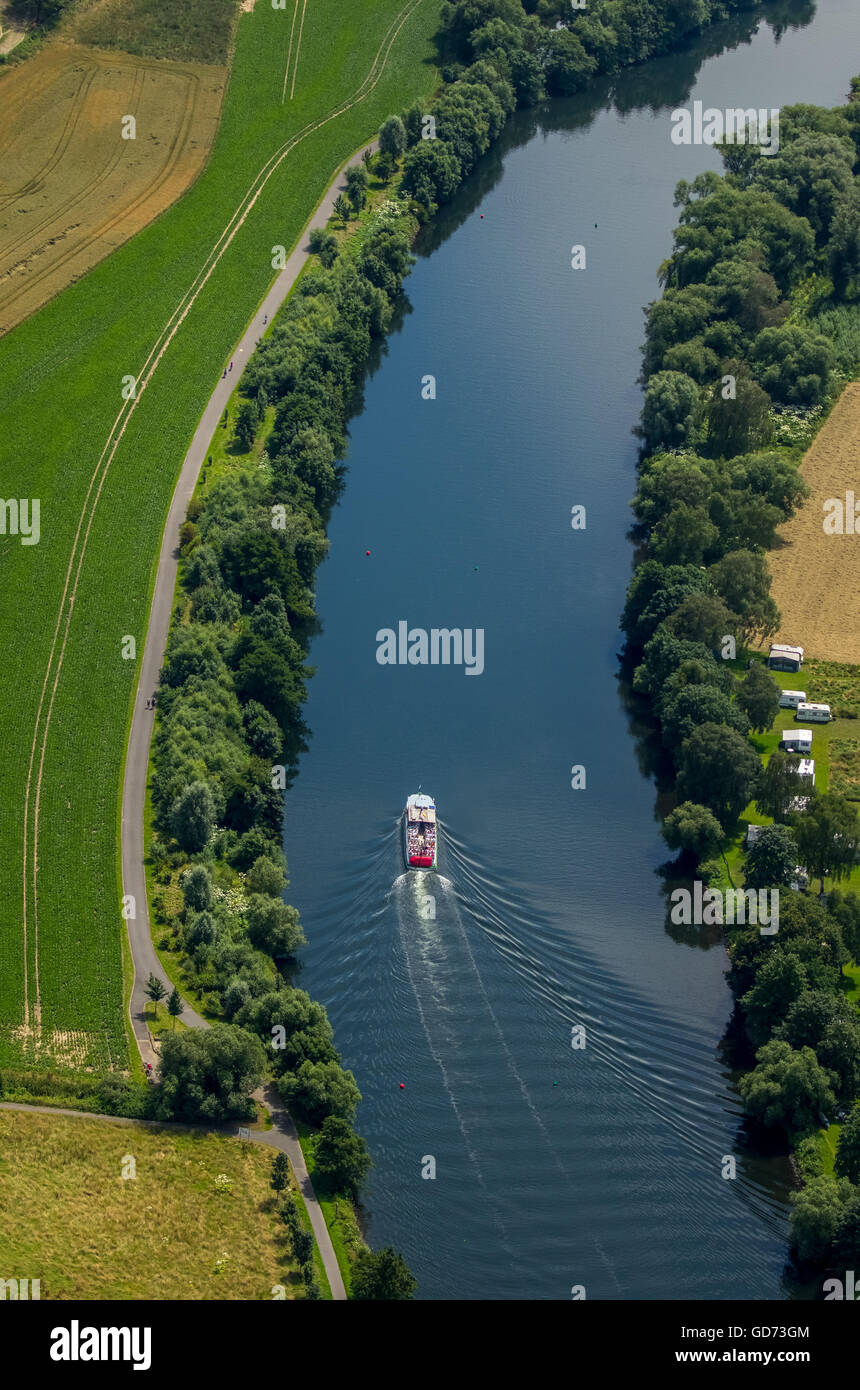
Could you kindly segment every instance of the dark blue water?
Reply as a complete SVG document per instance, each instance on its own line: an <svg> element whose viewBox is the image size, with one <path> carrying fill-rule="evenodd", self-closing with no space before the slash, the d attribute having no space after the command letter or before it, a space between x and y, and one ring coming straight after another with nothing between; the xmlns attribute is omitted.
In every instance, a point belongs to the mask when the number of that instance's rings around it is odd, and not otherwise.
<svg viewBox="0 0 860 1390"><path fill-rule="evenodd" d="M860 61L860 13L855 0L821 0L814 22L776 34L766 23L738 46L745 26L721 30L687 53L642 68L581 98L519 117L452 207L425 236L407 288L410 310L367 386L364 412L353 422L347 489L331 525L331 555L319 574L320 636L307 714L314 739L287 802L286 842L295 901L310 939L302 983L328 1007L344 1059L364 1092L358 1120L376 1161L367 1196L371 1242L396 1244L417 1272L421 1298L567 1298L577 1284L592 1298L784 1298L789 1167L751 1148L720 1044L732 1009L720 942L667 934L658 866L666 857L648 776L617 679L618 620L631 567L628 503L634 489L643 305L659 294L655 271L671 249L674 184L719 163L710 149L674 147L669 138L671 108L695 99L721 107L840 102ZM375 633L406 619L412 627L483 628L485 672L469 677L461 666L379 666ZM403 875L398 819L406 797L420 785L436 797L444 829L438 875ZM570 269L572 245L586 245L587 270ZM573 505L587 507L586 531L570 528ZM721 1178L723 1155L737 1155L737 1179ZM437 399L420 399L424 375L437 377ZM573 764L585 765L586 789L570 788ZM585 1024L586 1048L571 1048L571 1028ZM781 6L783 14L806 17L814 6ZM426 1157L435 1159L436 1179L421 1178Z"/></svg>

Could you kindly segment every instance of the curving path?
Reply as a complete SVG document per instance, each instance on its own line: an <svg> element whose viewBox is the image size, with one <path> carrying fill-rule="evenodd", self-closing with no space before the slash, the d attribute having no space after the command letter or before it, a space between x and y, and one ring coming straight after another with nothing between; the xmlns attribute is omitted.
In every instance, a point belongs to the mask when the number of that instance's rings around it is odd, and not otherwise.
<svg viewBox="0 0 860 1390"><path fill-rule="evenodd" d="M149 756L156 711L151 705L163 663L179 565L179 532L214 432L253 350L294 284L310 253L306 239L312 228L325 226L333 211L335 199L345 188L345 169L360 162L363 149L377 147L373 141L354 154L334 180L311 219L298 246L292 252L233 352L233 371L219 379L200 420L182 466L164 528L129 737L123 786L121 840L123 895L134 899L134 916L127 919L128 938L134 966L134 979L129 1010L134 1037L143 1060L157 1066L157 1058L144 1017L148 1000L144 988L151 973L160 978L168 989L172 988L152 944L144 865L144 816ZM268 1088L265 1098L277 1129L264 1139L287 1152L303 1193L335 1300L347 1298L325 1221L307 1172L295 1128L273 1088ZM188 1026L202 1029L210 1025L187 1005L181 1019Z"/></svg>

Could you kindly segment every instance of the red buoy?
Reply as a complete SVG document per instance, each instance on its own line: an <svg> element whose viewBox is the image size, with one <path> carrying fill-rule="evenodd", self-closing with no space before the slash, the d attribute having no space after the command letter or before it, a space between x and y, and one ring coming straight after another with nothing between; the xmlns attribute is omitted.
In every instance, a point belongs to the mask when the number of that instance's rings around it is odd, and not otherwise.
<svg viewBox="0 0 860 1390"><path fill-rule="evenodd" d="M400 1083L400 1089L404 1089L405 1087L405 1083Z"/></svg>
<svg viewBox="0 0 860 1390"><path fill-rule="evenodd" d="M366 556L370 556L371 553L370 550L366 550Z"/></svg>

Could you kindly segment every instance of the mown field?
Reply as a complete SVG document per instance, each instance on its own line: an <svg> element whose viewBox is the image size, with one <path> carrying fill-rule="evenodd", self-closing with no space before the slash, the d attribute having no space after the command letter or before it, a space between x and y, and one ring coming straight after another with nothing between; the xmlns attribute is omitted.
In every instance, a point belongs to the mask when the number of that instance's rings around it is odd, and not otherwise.
<svg viewBox="0 0 860 1390"><path fill-rule="evenodd" d="M183 1134L107 1122L0 1110L0 1274L5 1278L40 1278L42 1300L271 1300L273 1287L283 1285L285 1299L304 1299L304 1283L292 1257L287 1229L278 1217L270 1184L272 1150L212 1134ZM134 1158L136 1177L122 1178L123 1167L132 1172L126 1156Z"/></svg>
<svg viewBox="0 0 860 1390"><path fill-rule="evenodd" d="M0 450L5 496L41 498L41 540L29 548L8 537L3 541L0 636L16 661L5 665L0 707L6 735L0 794L0 1059L120 1069L128 1062L122 991L118 817L122 765L137 663L123 657L124 637L143 643L156 554L175 476L208 394L246 321L273 278L272 246L294 244L315 205L346 156L372 135L386 115L436 86L432 36L439 21L437 0L370 0L359 9L340 0L308 0L299 55L291 54L296 92L284 94L291 14L262 4L242 15L221 126L208 168L182 200L94 271L0 341L0 410L6 423ZM286 154L249 208L258 171L279 150ZM122 400L122 378L128 374L147 382L132 402ZM247 212L232 238L221 236L238 210ZM115 451L107 445L117 419L119 438Z"/></svg>

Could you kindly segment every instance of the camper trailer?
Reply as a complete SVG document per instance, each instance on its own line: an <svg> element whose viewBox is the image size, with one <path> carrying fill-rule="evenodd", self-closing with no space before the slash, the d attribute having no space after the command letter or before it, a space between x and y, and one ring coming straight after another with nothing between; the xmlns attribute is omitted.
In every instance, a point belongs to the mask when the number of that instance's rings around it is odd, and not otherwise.
<svg viewBox="0 0 860 1390"><path fill-rule="evenodd" d="M829 704L800 703L795 709L795 719L803 719L813 723L826 723L831 721L831 712Z"/></svg>
<svg viewBox="0 0 860 1390"><path fill-rule="evenodd" d="M789 672L799 672L803 662L804 649L800 647L778 644L771 644L766 664L770 669Z"/></svg>
<svg viewBox="0 0 860 1390"><path fill-rule="evenodd" d="M813 759L803 758L799 761L798 770L798 774L802 777L809 780L814 787L815 781L815 764Z"/></svg>
<svg viewBox="0 0 860 1390"><path fill-rule="evenodd" d="M813 734L811 729L797 729L793 730L784 730L778 746L781 751L804 754L811 752Z"/></svg>
<svg viewBox="0 0 860 1390"><path fill-rule="evenodd" d="M779 706L783 708L797 708L798 705L806 703L806 692L789 690L783 690L779 699Z"/></svg>

